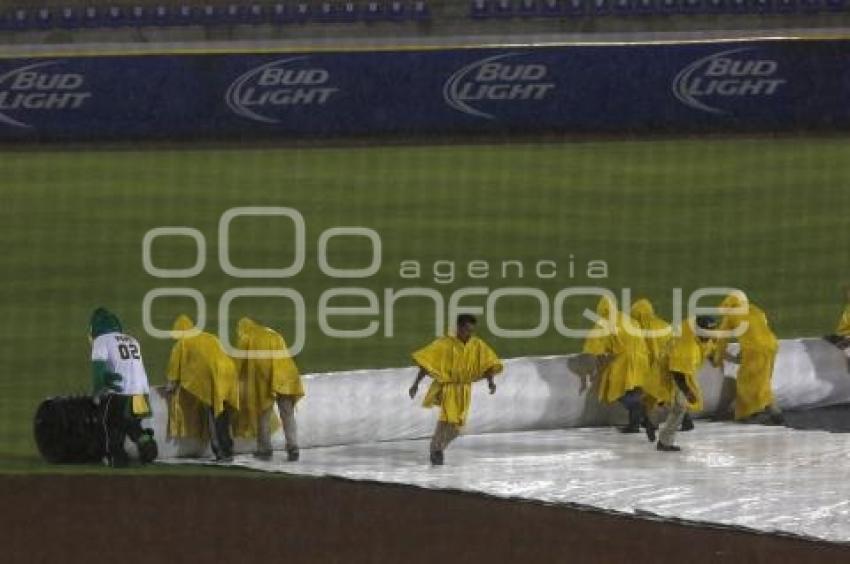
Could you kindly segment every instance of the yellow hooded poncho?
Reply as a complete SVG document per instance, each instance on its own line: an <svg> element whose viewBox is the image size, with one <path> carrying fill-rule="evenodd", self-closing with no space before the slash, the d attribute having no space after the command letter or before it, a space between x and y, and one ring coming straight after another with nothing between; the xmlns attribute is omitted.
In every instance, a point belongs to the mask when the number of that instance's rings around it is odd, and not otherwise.
<svg viewBox="0 0 850 564"><path fill-rule="evenodd" d="M249 358L236 360L240 383L240 409L235 421L235 435L239 437L252 437L257 436L259 417L273 406L277 396L294 396L296 403L304 394L303 384L297 367L292 357L288 353L287 345L282 335L245 317L240 320L237 326L239 349L246 351L273 351L274 355L267 358ZM272 424L272 431L280 424L276 417Z"/></svg>
<svg viewBox="0 0 850 564"><path fill-rule="evenodd" d="M604 403L613 403L620 399L625 393L636 388L644 388L647 382L649 370L648 352L643 338L629 334L623 326L624 314L617 311L615 305L606 297L602 297L598 303L596 313L601 319L586 340L582 352L596 356L608 356L612 357L605 365L600 376L599 399ZM614 327L609 327L608 315L613 312L615 320Z"/></svg>
<svg viewBox="0 0 850 564"><path fill-rule="evenodd" d="M670 324L656 315L653 306L649 300L641 299L634 303L631 309L631 317L641 329L658 333L658 335L645 336L644 340L647 348L649 364L649 371L644 389L647 408L653 408L655 404L669 402L672 398L668 387L664 385L666 365L667 346L672 336L672 332Z"/></svg>
<svg viewBox="0 0 850 564"><path fill-rule="evenodd" d="M427 346L413 353L412 357L415 363L426 371L434 379L423 402L423 407L441 406L440 420L460 426L465 424L471 404L472 384L483 378L486 373L492 369L494 375L503 371L503 365L493 350L480 338L472 336L465 344L455 336L448 335L437 339Z"/></svg>
<svg viewBox="0 0 850 564"><path fill-rule="evenodd" d="M202 438L206 436L206 419L203 408L212 408L216 417L225 409L224 403L235 409L239 409L238 385L235 365L230 357L226 355L215 335L204 332L200 332L192 337L175 334L176 343L172 349L167 370L168 380L179 384L177 392L171 395L169 409L169 435L178 438L187 437ZM175 322L173 328L174 332L191 330L194 325L191 319L185 315L180 315Z"/></svg>
<svg viewBox="0 0 850 564"><path fill-rule="evenodd" d="M741 362L736 379L735 419L745 419L766 409L774 400L771 383L775 358L778 348L778 342L768 323L765 313L754 304L736 294L731 294L721 302L721 307L737 307L748 306L747 314L726 314L717 329L723 331L732 331L745 321L748 329L738 339L741 349ZM714 364L719 364L725 356L727 339L722 339L718 343Z"/></svg>
<svg viewBox="0 0 850 564"><path fill-rule="evenodd" d="M845 306L845 307L836 329L836 334L844 337L850 336L850 304Z"/></svg>
<svg viewBox="0 0 850 564"><path fill-rule="evenodd" d="M699 385L698 374L707 357L711 354L714 346L714 341L701 341L694 333L695 320L692 319L684 323L680 336L673 338L667 343L666 368L663 382L671 398L678 388L671 373L676 372L684 374L687 386L696 396L696 402L688 402L688 409L695 412L701 411L703 407L703 398L702 391Z"/></svg>

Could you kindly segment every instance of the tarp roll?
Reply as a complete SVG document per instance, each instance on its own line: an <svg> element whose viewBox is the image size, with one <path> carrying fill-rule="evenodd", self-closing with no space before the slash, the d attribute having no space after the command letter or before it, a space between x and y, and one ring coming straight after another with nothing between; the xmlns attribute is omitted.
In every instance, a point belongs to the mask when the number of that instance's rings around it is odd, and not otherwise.
<svg viewBox="0 0 850 564"><path fill-rule="evenodd" d="M307 395L298 405L296 413L299 429L299 443L302 448L422 438L432 434L438 411L421 408L421 402L428 383L424 382L415 401L409 398L408 389L418 370L413 367L310 374L303 376ZM474 385L472 407L465 434L480 434L605 425L623 421L626 413L620 406L602 406L597 399L596 386L582 389L582 374L591 368L588 357L581 355L515 358L505 361L505 370L496 380L498 388L495 395L490 395L485 383ZM802 410L850 402L850 376L847 358L842 351L823 339L781 340L774 372L773 387L778 405L785 410ZM199 441L166 439L167 406L161 392L152 393L153 418L145 423L154 428L160 447L160 457L201 456L209 452L207 446ZM706 363L699 374L707 412L714 411L720 398L724 377L734 377L737 365L727 363L722 372ZM254 447L254 440L236 440L236 452L250 452ZM272 437L275 449L283 448L282 431Z"/></svg>

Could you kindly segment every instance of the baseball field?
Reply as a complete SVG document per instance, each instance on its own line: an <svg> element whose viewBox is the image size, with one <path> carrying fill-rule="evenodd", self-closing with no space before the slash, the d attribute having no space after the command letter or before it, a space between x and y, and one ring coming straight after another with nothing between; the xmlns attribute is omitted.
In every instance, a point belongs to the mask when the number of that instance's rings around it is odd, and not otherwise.
<svg viewBox="0 0 850 564"><path fill-rule="evenodd" d="M593 285L652 299L661 315L671 317L680 287L685 305L693 290L710 286L741 288L766 310L779 337L822 335L833 329L842 308L841 285L848 280L850 257L842 246L850 225L850 142L844 137L797 137L499 142L319 146L212 146L22 147L5 151L0 159L0 266L2 270L0 330L0 459L3 545L10 562L98 559L238 562L283 559L293 562L558 562L846 562L847 547L725 529L702 528L570 508L330 479L288 478L223 468L156 465L119 471L95 466L49 466L38 457L31 430L34 409L45 396L89 391L88 316L97 305L114 310L140 342L151 384L163 383L171 341L152 337L145 328L144 297L166 287L200 292L208 330L217 331L222 298L247 289L274 288L285 297L237 297L229 304L227 328L247 314L285 333L290 343L304 337L297 361L303 373L408 365L410 351L433 337L438 319L434 298L485 309L479 331L504 358L579 351L582 341L564 337L558 326L588 328L580 313L597 299L581 295L557 302L563 292ZM165 295L148 302L149 326L167 330L179 311L198 316L192 298ZM220 258L220 219L229 209L287 207L289 216L242 215L229 222L226 257ZM224 262L238 269L292 268L287 276L239 278ZM194 236L157 236L145 243L145 235L157 227L190 227ZM362 308L353 315L322 317L322 306ZM197 267L188 278L163 278L170 270ZM498 336L503 329L540 333L532 338ZM332 331L361 330L362 338L344 338ZM485 306L499 290L507 290L489 312ZM294 227L295 215L303 220L303 239ZM420 293L392 301L393 291Z"/></svg>
<svg viewBox="0 0 850 564"><path fill-rule="evenodd" d="M765 309L780 337L821 335L832 330L842 309L841 285L847 280L850 258L840 245L850 225L850 143L844 137L796 137L779 138L662 139L645 141L539 142L325 147L161 148L27 148L5 152L0 162L3 202L0 211L2 298L0 377L0 470L5 472L100 471L91 469L50 468L39 461L30 429L37 402L50 395L87 391L89 383L87 324L90 311L101 304L117 312L129 332L139 337L151 383L162 383L171 341L149 337L143 326L143 299L149 291L164 287L195 288L204 295L208 330L217 330L220 297L230 289L265 287L286 288L303 297L304 312L298 315L291 299L238 297L230 305L230 327L245 313L283 331L292 343L303 319L303 347L297 358L303 372L409 365L409 352L435 334L435 302L424 297L399 299L387 315L386 289L425 288L436 290L447 302L458 291L460 306L483 306L488 292L519 286L544 294L500 297L494 310L499 328L541 330L536 338L499 338L483 322L480 331L503 357L575 352L582 342L562 336L540 310L555 307L555 296L565 288L599 286L650 298L663 317L672 315L675 288L682 288L685 302L693 290L708 286L740 287ZM146 271L142 258L145 233L161 226L188 226L199 230L206 244L203 271L190 278L159 278ZM237 268L280 268L295 263L301 247L304 267L288 278L240 278L224 273L218 255L219 219L229 208L246 207L289 207L303 216L304 242L299 247L290 218L269 216L239 217L230 222L228 259ZM338 330L374 329L364 338L332 337L316 317L324 293L339 288L362 288L375 297L343 296L325 304L338 307L376 307L380 313L337 317L325 323ZM198 250L190 236L156 237L148 248L155 268L180 269L194 265ZM178 311L195 315L196 305L186 297L159 297L150 304L150 322L167 330ZM596 299L577 297L562 301L562 321L570 327L588 327L580 312ZM326 229L353 226L371 228L380 238L380 254L367 236L341 235L319 243ZM328 267L346 270L376 267L362 279L327 275Z"/></svg>

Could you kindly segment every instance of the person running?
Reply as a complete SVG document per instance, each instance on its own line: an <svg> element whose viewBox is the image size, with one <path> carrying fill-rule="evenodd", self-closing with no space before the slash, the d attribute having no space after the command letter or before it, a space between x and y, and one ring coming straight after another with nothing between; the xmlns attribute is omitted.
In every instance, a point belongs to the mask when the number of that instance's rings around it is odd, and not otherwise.
<svg viewBox="0 0 850 564"><path fill-rule="evenodd" d="M494 377L503 370L503 365L494 351L481 339L475 336L476 317L466 314L457 316L455 333L438 338L425 347L413 353L413 360L419 368L416 378L409 390L410 399L415 398L420 382L427 376L433 379L422 405L427 408L440 407L440 415L430 445L430 460L433 465L442 465L444 461L444 452L451 442L459 436L466 422L470 410L473 382L486 379L491 395L496 391Z"/></svg>

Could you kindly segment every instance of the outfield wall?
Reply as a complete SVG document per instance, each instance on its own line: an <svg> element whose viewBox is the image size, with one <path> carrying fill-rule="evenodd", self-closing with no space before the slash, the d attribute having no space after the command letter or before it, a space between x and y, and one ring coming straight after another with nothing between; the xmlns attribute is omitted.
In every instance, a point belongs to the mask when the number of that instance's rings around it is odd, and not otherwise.
<svg viewBox="0 0 850 564"><path fill-rule="evenodd" d="M305 375L306 397L298 404L297 417L301 447L310 447L422 438L432 433L439 410L422 408L420 403L426 388L424 382L415 402L408 397L408 389L418 370L413 367L395 369L367 370ZM505 363L505 372L497 378L497 394L490 396L485 384L474 385L472 409L465 433L478 434L604 425L625 421L625 411L618 406L604 407L597 401L596 387L582 390L580 374L589 370L588 357L579 355L509 359ZM839 349L820 339L781 340L772 386L778 403L783 409L800 410L850 402L850 377L847 359ZM194 440L166 441L167 407L161 395L155 392L152 396L155 417L147 423L154 428L163 458L201 455L208 452L205 446ZM706 364L699 375L707 411L715 409L719 401L724 377L719 370ZM255 445L250 441L240 439L237 443L237 452L250 452ZM282 432L274 436L274 448L283 448ZM726 376L734 377L736 365L726 364Z"/></svg>
<svg viewBox="0 0 850 564"><path fill-rule="evenodd" d="M850 127L850 39L772 39L694 40L543 44L520 43L497 47L460 45L375 47L334 51L326 48L248 49L238 52L154 51L134 54L78 53L19 50L0 56L0 140L39 139L235 138L350 135L533 132L770 131Z"/></svg>

